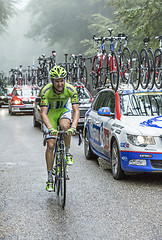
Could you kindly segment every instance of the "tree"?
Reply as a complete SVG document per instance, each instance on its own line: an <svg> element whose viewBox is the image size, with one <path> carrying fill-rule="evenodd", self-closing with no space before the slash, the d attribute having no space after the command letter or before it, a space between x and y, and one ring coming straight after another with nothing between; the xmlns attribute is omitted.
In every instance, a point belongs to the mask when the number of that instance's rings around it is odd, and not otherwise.
<svg viewBox="0 0 162 240"><path fill-rule="evenodd" d="M161 4L161 0L142 0L144 1L138 0L108 0L108 5L110 4L112 5L114 9L115 23L118 23L117 28L118 32L121 29L125 31L125 32L130 38L131 47L133 48L141 49L143 46L143 40L147 35L150 39L150 46L152 46L155 50L158 46L158 42L159 41L155 40L155 37L160 35L162 30L161 20L162 12Z"/></svg>
<svg viewBox="0 0 162 240"><path fill-rule="evenodd" d="M32 16L32 25L30 29L27 34L28 37L33 38L38 41L39 40L44 40L50 45L54 45L52 44L59 43L67 52L67 50L71 51L75 51L75 53L81 53L85 50L84 46L80 44L80 41L86 38L92 38L92 35L88 28L90 17L92 14L100 12L104 16L109 14L108 8L105 8L106 0L91 0L89 1L85 0L79 1L81 0L45 0L47 1L41 0L32 0L29 4L27 10L31 12Z"/></svg>
<svg viewBox="0 0 162 240"><path fill-rule="evenodd" d="M3 31L4 33L8 24L8 22L11 17L15 12L15 5L16 1L14 0L0 0L0 35Z"/></svg>

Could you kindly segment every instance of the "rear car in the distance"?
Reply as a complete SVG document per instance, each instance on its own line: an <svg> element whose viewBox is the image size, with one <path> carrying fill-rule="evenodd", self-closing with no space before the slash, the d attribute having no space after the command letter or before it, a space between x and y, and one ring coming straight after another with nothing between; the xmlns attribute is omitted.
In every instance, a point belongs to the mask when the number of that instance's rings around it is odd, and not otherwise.
<svg viewBox="0 0 162 240"><path fill-rule="evenodd" d="M14 87L12 94L12 97L9 102L9 113L12 115L18 113L33 113L33 104L35 99L39 93L39 87L31 86L22 86L18 87Z"/></svg>
<svg viewBox="0 0 162 240"><path fill-rule="evenodd" d="M92 95L85 86L80 84L77 84L73 86L77 89L79 104L80 117L78 123L78 128L83 129L85 120L85 113L89 110L94 99ZM73 115L73 112L72 113Z"/></svg>
<svg viewBox="0 0 162 240"><path fill-rule="evenodd" d="M111 163L113 177L116 179L122 179L126 173L142 173L146 172L155 173L162 173L162 90L143 91L137 90L138 91L130 90L122 90L115 93L114 90L106 89L100 91L96 96L90 110L86 113L86 117L83 134L85 139L84 144L84 150L86 158L88 159L100 157Z"/></svg>
<svg viewBox="0 0 162 240"><path fill-rule="evenodd" d="M8 105L10 99L11 99L13 87L11 86L6 86L8 87L0 88L0 107L3 105Z"/></svg>
<svg viewBox="0 0 162 240"><path fill-rule="evenodd" d="M2 107L2 105L6 105L8 102L8 100L6 96L4 88L0 88L0 107Z"/></svg>

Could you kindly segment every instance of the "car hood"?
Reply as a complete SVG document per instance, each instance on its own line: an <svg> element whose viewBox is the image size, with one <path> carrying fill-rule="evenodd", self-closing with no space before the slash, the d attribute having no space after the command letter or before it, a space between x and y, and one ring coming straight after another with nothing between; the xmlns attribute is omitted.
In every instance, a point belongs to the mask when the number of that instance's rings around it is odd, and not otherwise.
<svg viewBox="0 0 162 240"><path fill-rule="evenodd" d="M162 135L162 116L121 116L121 121L124 125L125 128L128 133L137 134L142 134L147 136L148 135L154 136L158 136Z"/></svg>
<svg viewBox="0 0 162 240"><path fill-rule="evenodd" d="M36 96L19 96L16 98L20 98L22 101L26 101L33 102L36 98Z"/></svg>

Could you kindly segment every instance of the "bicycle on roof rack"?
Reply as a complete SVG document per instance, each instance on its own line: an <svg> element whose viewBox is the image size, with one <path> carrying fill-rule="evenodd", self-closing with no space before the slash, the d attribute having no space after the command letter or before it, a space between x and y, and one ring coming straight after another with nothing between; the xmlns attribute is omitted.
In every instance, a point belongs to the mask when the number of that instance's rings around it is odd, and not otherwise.
<svg viewBox="0 0 162 240"><path fill-rule="evenodd" d="M118 59L119 65L119 69L120 73L119 78L120 76L119 82L122 83L128 84L130 82L131 70L131 54L130 50L127 46L128 42L128 36L124 35L126 34L119 33L117 37L115 37L116 42L115 47L116 50L118 44L119 46L117 52ZM125 42L123 45L122 42L125 41Z"/></svg>
<svg viewBox="0 0 162 240"><path fill-rule="evenodd" d="M141 79L141 85L143 89L148 88L150 90L154 87L155 81L155 58L153 49L150 46L148 49L148 44L150 40L149 37L145 37L143 41L144 43L144 48L146 51L148 55L148 60L147 64L149 64L148 71L146 77L146 81L144 78L145 84ZM147 81L148 79L148 83Z"/></svg>
<svg viewBox="0 0 162 240"><path fill-rule="evenodd" d="M46 85L48 82L49 74L48 61L48 57L47 59L45 54L43 54L41 55L43 56L38 58L39 66L37 70L37 77L38 75L37 83L40 88L42 85Z"/></svg>
<svg viewBox="0 0 162 240"><path fill-rule="evenodd" d="M81 54L79 54L78 57L78 78L79 82L85 85L86 86L87 86L88 80L88 73L86 65L86 60L90 60L91 63L92 61L92 57L85 57Z"/></svg>
<svg viewBox="0 0 162 240"><path fill-rule="evenodd" d="M162 35L155 37L155 39L159 40L159 48L157 49L156 50L154 54L155 58L155 85L158 89L162 88Z"/></svg>
<svg viewBox="0 0 162 240"><path fill-rule="evenodd" d="M110 32L110 37L102 37L98 38L94 36L93 35L93 40L98 42L97 43L97 53L95 57L94 58L92 66L90 75L92 76L92 80L93 86L95 89L99 87L107 86L111 85L114 91L117 91L119 83L119 65L117 55L114 50L114 43L115 37L112 37L112 34L113 28L108 28L109 34ZM106 52L105 45L105 41L109 41L110 43L110 48L109 53Z"/></svg>

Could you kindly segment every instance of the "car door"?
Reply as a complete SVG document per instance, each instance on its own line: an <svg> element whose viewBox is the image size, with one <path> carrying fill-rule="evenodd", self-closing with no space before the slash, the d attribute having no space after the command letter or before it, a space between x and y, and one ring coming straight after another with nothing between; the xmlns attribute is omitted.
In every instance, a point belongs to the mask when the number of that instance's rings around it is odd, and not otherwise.
<svg viewBox="0 0 162 240"><path fill-rule="evenodd" d="M112 119L114 122L114 118L110 116L102 116L98 114L98 112L99 108L104 107L110 107L112 113L116 112L115 111L115 95L113 91L107 89L102 91L97 95L97 96L92 107L92 110L89 115L89 121L91 122L89 125L91 140L91 144L94 149L94 150L98 152L98 155L100 155L106 159L110 157L110 137L109 139L111 129Z"/></svg>

